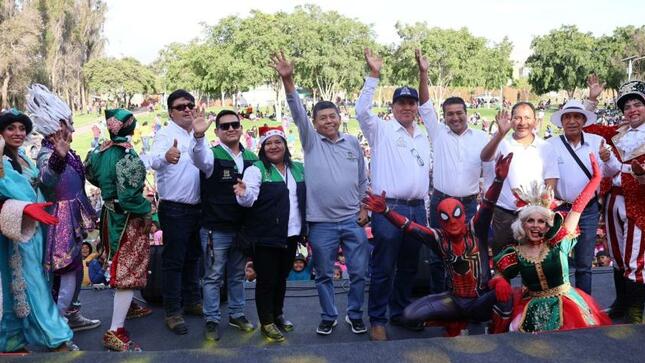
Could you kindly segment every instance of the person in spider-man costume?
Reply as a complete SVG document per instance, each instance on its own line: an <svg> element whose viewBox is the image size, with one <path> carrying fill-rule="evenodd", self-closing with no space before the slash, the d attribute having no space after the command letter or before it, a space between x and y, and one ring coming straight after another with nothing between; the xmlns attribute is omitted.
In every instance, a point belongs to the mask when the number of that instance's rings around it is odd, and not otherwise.
<svg viewBox="0 0 645 363"><path fill-rule="evenodd" d="M489 288L490 272L488 250L488 233L494 207L509 169L512 157L512 153L497 160L495 171L496 178L486 193L475 216L467 223L465 219L465 211L461 202L450 197L442 201L434 212L440 214L441 229L433 229L410 221L405 217L389 209L385 200L385 191L380 196L369 193L363 202L368 209L376 213L381 213L393 224L410 234L415 236L431 248L442 258L451 281L451 290L423 297L406 307L403 314L405 320L416 322L425 321L427 325L437 325L446 327L446 336L457 336L472 321L482 322L491 320L490 333L499 333L507 331L512 311L511 286L507 285L496 289L494 280Z"/></svg>

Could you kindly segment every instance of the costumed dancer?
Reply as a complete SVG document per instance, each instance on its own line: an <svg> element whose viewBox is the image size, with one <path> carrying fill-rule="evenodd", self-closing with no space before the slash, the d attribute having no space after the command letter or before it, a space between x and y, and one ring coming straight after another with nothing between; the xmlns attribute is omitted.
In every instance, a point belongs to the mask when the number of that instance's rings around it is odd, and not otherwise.
<svg viewBox="0 0 645 363"><path fill-rule="evenodd" d="M404 309L403 315L406 320L414 322L427 321L431 325L440 325L446 327L446 336L457 336L468 324L470 320L485 321L492 319L490 333L499 333L507 331L512 309L511 288L490 290L488 284L498 282L490 279L488 248L488 233L494 207L509 169L512 157L512 152L504 158L499 158L495 169L496 178L483 199L478 210L473 218L467 223L464 205L455 198L447 198L439 203L435 212L440 215L441 229L430 228L416 223L388 208L385 199L385 191L380 197L369 193L364 202L367 208L377 213L382 213L391 223L417 238L434 250L443 260L451 282L451 291L428 295L415 301Z"/></svg>
<svg viewBox="0 0 645 363"><path fill-rule="evenodd" d="M124 327L124 323L134 294L134 290L144 288L146 283L149 255L148 231L151 224L151 204L143 195L146 172L145 166L134 150L128 139L132 134L136 126L136 120L132 113L124 109L105 110L106 121L110 139L89 153L85 167L87 179L101 190L101 195L104 201L100 221L100 239L107 256L111 262L110 271L110 286L116 288L111 325L103 338L104 345L109 349L117 351L141 351L140 347L132 341Z"/></svg>
<svg viewBox="0 0 645 363"><path fill-rule="evenodd" d="M513 190L519 200L517 204L519 209L518 217L511 225L516 243L508 246L495 257L496 266L498 273L492 280L496 290L508 291L510 285L508 281L519 274L525 287L524 291L519 291L514 298L513 318L510 327L510 331L536 332L573 329L611 324L609 317L601 311L593 298L582 290L571 286L569 280L568 256L577 242L576 238L578 234L577 225L581 214L588 202L593 198L601 180L601 173L594 155L590 154L593 173L593 177L573 203L570 212L565 216L560 212L553 212L551 208L557 206L553 201L553 190L535 182L528 188L520 188Z"/></svg>
<svg viewBox="0 0 645 363"><path fill-rule="evenodd" d="M642 323L645 304L645 236L643 232L645 225L645 81L630 81L620 87L616 101L616 105L624 115L625 123L617 126L592 125L583 129L587 132L597 134L605 138L607 144L611 147L619 162L619 172L604 179L601 185L601 194L605 196L605 222L610 254L614 261L614 277L616 292L616 299L609 310L610 317L615 318L625 317L627 323ZM600 85L596 76L591 76L588 83L590 88ZM598 101L590 97L591 105L586 105L586 108L594 108Z"/></svg>
<svg viewBox="0 0 645 363"><path fill-rule="evenodd" d="M27 344L45 347L51 350L65 351L79 349L71 341L73 333L59 312L52 298L50 288L42 265L43 255L43 235L36 221L50 225L57 223L57 219L44 210L51 203L39 203L39 194L35 188L38 184L38 170L20 147L32 129L32 123L29 117L12 109L0 115L0 154L2 158L0 165L0 199L3 203L0 212L0 277L1 281L0 298L3 302L0 306L0 352L27 352L26 348Z"/></svg>
<svg viewBox="0 0 645 363"><path fill-rule="evenodd" d="M60 220L58 224L47 228L45 244L45 257L44 264L47 271L54 274L55 298L60 313L66 317L70 328L74 331L93 329L101 324L100 320L89 319L80 314L80 304L76 304L83 279L83 269L81 248L86 232L95 228L96 215L85 192L85 179L82 161L70 147L73 131L72 112L66 104L44 86L39 84L34 84L28 89L27 109L34 123L35 130L44 137L37 159L37 164L40 171L40 188L46 200L55 204L48 210Z"/></svg>

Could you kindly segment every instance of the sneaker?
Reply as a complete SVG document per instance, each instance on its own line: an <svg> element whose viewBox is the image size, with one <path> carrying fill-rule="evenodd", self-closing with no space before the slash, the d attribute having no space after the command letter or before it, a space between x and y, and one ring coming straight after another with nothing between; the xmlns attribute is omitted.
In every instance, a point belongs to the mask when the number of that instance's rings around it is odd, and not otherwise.
<svg viewBox="0 0 645 363"><path fill-rule="evenodd" d="M255 330L255 326L250 322L249 322L245 316L242 316L238 318L229 317L229 325L237 328L245 332L251 332Z"/></svg>
<svg viewBox="0 0 645 363"><path fill-rule="evenodd" d="M362 319L351 319L346 314L345 320L351 327L352 332L355 334L362 334L367 332L367 329Z"/></svg>
<svg viewBox="0 0 645 363"><path fill-rule="evenodd" d="M278 327L286 332L290 332L294 330L295 328L293 323L285 318L283 314L275 318L275 323Z"/></svg>
<svg viewBox="0 0 645 363"><path fill-rule="evenodd" d="M263 336L265 336L268 340L276 342L282 342L286 339L285 338L275 324L270 324L266 325L261 325L261 329L260 329Z"/></svg>
<svg viewBox="0 0 645 363"><path fill-rule="evenodd" d="M188 329L184 319L182 315L178 314L165 317L165 322L168 328L176 334L179 335L184 335L188 333Z"/></svg>
<svg viewBox="0 0 645 363"><path fill-rule="evenodd" d="M121 352L140 352L142 351L139 345L133 342L130 338L127 332L124 328L119 328L115 331L107 331L103 338L104 346L109 349L114 351Z"/></svg>
<svg viewBox="0 0 645 363"><path fill-rule="evenodd" d="M207 321L205 327L204 336L205 334L205 339L209 341L218 341L220 338L218 326L218 323L210 321Z"/></svg>
<svg viewBox="0 0 645 363"><path fill-rule="evenodd" d="M381 325L372 325L370 330L369 337L370 335L370 340L375 341L387 341L388 339L386 331L385 326Z"/></svg>
<svg viewBox="0 0 645 363"><path fill-rule="evenodd" d="M391 325L400 327L413 331L417 332L425 330L424 329L424 324L421 322L407 321L402 318L403 317L398 316L390 318L390 323Z"/></svg>
<svg viewBox="0 0 645 363"><path fill-rule="evenodd" d="M127 313L126 318L126 320L141 318L149 315L152 314L152 309L149 308L138 304L133 301L130 306Z"/></svg>
<svg viewBox="0 0 645 363"><path fill-rule="evenodd" d="M199 316L203 316L203 307L201 303L197 303L199 304L196 304L184 307L184 314L188 315Z"/></svg>
<svg viewBox="0 0 645 363"><path fill-rule="evenodd" d="M94 319L89 319L85 317L81 314L79 310L76 310L66 315L67 322L71 330L75 332L93 329L101 325L101 321Z"/></svg>
<svg viewBox="0 0 645 363"><path fill-rule="evenodd" d="M337 324L336 320L331 321L329 320L322 320L318 327L316 331L317 334L324 335L329 335L332 333L333 329Z"/></svg>

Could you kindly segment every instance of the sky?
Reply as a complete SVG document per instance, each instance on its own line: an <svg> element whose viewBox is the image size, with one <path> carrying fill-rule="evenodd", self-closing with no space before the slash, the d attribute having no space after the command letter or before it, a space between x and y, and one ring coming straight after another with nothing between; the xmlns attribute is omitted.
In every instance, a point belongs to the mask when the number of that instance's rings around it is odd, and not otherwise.
<svg viewBox="0 0 645 363"><path fill-rule="evenodd" d="M106 0L108 11L104 30L107 40L106 55L114 57L131 56L146 64L151 63L165 45L174 42L185 42L201 37L203 31L202 24L215 25L221 18L231 15L248 16L250 10L254 9L269 13L280 11L291 11L295 6L309 3L318 5L324 10L334 10L348 17L357 19L366 24L371 24L379 42L384 44L397 43L398 39L394 25L397 21L408 24L425 21L431 26L456 29L467 27L474 35L484 37L493 42L500 42L506 35L514 45L511 57L519 66L530 54L530 42L537 35L542 35L563 25L577 25L580 31L591 32L595 35L611 34L616 27L631 25L640 26L645 23L645 0L543 0L539 1L511 0L492 0L488 1L460 0L445 1L423 0L400 1L330 0L311 0L307 1L291 0L181 0Z"/></svg>

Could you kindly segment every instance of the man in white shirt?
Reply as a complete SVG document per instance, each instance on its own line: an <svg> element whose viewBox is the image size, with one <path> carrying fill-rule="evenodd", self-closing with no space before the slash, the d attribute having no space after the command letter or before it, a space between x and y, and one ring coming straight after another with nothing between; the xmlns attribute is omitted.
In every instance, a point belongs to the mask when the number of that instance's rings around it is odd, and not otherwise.
<svg viewBox="0 0 645 363"><path fill-rule="evenodd" d="M163 298L167 326L174 332L181 335L186 334L188 330L183 317L183 313L202 316L202 307L199 288L198 261L201 254L201 247L199 235L200 223L200 178L199 171L189 154L191 143L193 139L192 125L195 117L195 101L193 96L185 90L177 90L169 95L167 103L170 119L168 125L157 131L151 153L151 166L156 172L156 180L160 201L158 211L160 223L164 234L164 250L162 256L162 274Z"/></svg>
<svg viewBox="0 0 645 363"><path fill-rule="evenodd" d="M468 127L466 105L463 99L459 97L449 97L443 102L442 107L445 123L440 123L433 112L429 119L423 120L426 127L432 144L433 162L433 188L429 211L430 227L435 228L441 228L440 219L436 210L440 202L447 198L453 198L458 200L463 204L466 214L466 220L470 220L475 214L477 209L477 197L480 191L479 182L483 169L483 163L480 158L481 151L488 142L489 138L487 134L482 131ZM431 278L430 293L440 293L446 289L445 283L443 261L431 251L430 262Z"/></svg>
<svg viewBox="0 0 645 363"><path fill-rule="evenodd" d="M556 154L560 177L557 183L556 197L564 202L559 209L568 211L591 178L591 162L588 154L593 153L600 162L602 169L603 175L613 175L618 171L620 166L617 160L605 146L604 139L600 136L583 132L582 127L592 124L596 121L596 115L592 112L585 110L583 104L576 100L571 100L560 110L554 113L551 118L551 123L563 129L563 136L550 138L547 142ZM575 281L575 286L591 295L592 274L591 270L599 218L599 206L597 198L593 198L585 208L580 218L579 224L580 234L574 251Z"/></svg>
<svg viewBox="0 0 645 363"><path fill-rule="evenodd" d="M370 71L356 105L356 113L361 129L368 141L372 152L371 172L373 192L379 194L386 191L388 206L415 222L426 225L427 218L423 200L427 196L429 184L430 148L428 138L415 123L418 112L427 120L434 111L429 101L419 107L419 97L416 90L407 86L395 89L392 106L394 120L385 122L371 112L373 95L378 83L382 60L366 48L365 55ZM370 334L371 340L387 340L385 325L388 321L386 313L389 305L391 323L405 326L420 330L422 326L409 326L402 321L402 310L410 303L412 284L417 271L418 254L421 242L404 234L401 230L395 227L382 215L373 215L372 230L374 237L374 249L370 259L371 275L368 309L371 325ZM421 80L427 86L427 72L420 72Z"/></svg>
<svg viewBox="0 0 645 363"><path fill-rule="evenodd" d="M513 162L510 167L508 176L504 183L501 193L495 208L492 225L494 237L492 248L494 256L508 244L513 243L514 239L510 226L516 218L516 200L512 190L521 187L529 188L532 182L536 182L555 189L559 173L557 162L555 156L547 143L535 134L536 119L534 106L528 102L519 102L513 106L510 115L505 111L500 112L496 117L498 131L484 148L480 155L482 161L492 161L500 154L504 156L513 151ZM505 138L507 134L512 128L513 132L510 138Z"/></svg>

